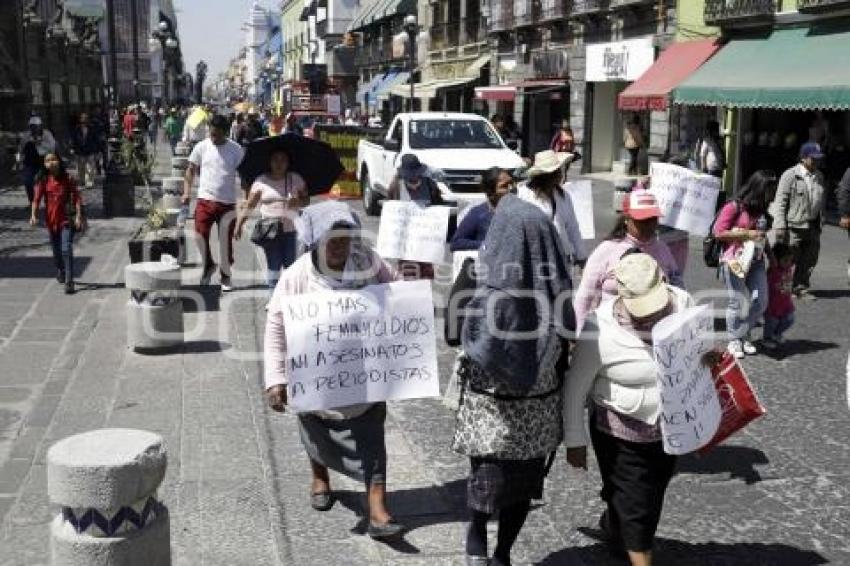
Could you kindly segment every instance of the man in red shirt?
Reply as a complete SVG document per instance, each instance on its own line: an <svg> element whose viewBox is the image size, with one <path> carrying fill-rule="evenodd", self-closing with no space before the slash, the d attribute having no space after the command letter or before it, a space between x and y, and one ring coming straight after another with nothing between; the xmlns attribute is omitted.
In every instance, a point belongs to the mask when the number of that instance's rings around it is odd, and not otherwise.
<svg viewBox="0 0 850 566"><path fill-rule="evenodd" d="M133 130L135 129L137 121L137 116L136 111L134 107L131 106L127 108L123 118L123 130L124 134L127 139L131 139L133 135Z"/></svg>

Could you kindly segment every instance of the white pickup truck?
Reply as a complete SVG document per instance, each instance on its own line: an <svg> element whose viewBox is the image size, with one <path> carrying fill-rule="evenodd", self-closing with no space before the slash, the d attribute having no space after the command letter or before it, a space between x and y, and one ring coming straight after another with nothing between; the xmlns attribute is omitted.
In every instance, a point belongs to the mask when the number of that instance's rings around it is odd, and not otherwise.
<svg viewBox="0 0 850 566"><path fill-rule="evenodd" d="M522 158L509 148L487 120L477 114L426 112L422 113L402 113L395 116L381 144L362 139L358 145L357 170L365 209L370 216L380 214L380 200L387 197L388 188L400 163L401 156L408 153L415 154L423 164L442 173L442 179L439 184L443 198L447 203L459 205L463 202L481 201L484 197L479 188L481 174L495 165L505 169L515 169L524 166Z"/></svg>

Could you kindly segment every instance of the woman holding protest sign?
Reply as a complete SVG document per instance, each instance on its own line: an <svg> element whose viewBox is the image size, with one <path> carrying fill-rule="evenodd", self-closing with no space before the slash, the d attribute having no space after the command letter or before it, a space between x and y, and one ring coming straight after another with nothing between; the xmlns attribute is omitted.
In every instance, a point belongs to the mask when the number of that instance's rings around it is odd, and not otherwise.
<svg viewBox="0 0 850 566"><path fill-rule="evenodd" d="M623 211L610 235L593 251L587 261L573 302L579 330L586 316L596 308L604 298L615 295L617 291L617 282L615 276L615 268L623 255L630 251L639 251L652 256L661 267L662 273L668 282L677 287L685 288L678 266L667 245L658 236L658 222L662 214L654 195L645 191L633 191L624 198Z"/></svg>
<svg viewBox="0 0 850 566"><path fill-rule="evenodd" d="M467 564L503 566L511 564L510 553L529 512L531 499L542 497L544 479L563 434L561 407L562 388L569 347L561 336L575 328L569 297L571 286L566 258L551 220L536 207L510 194L501 199L480 253L480 275L468 312L488 314L466 317L462 333L463 354L458 364L461 392L453 449L471 460L467 499L471 517L466 544ZM487 519L498 512L498 541L492 560L487 561Z"/></svg>
<svg viewBox="0 0 850 566"><path fill-rule="evenodd" d="M748 180L735 199L722 207L714 223L713 234L716 239L724 243L724 250L721 256L720 272L727 289L729 300L727 311L727 331L730 337L729 350L736 358L756 354L757 350L750 337L751 331L767 309L769 288L767 280L765 250L767 221L766 217L769 198L776 193L777 179L771 171L757 171Z"/></svg>
<svg viewBox="0 0 850 566"><path fill-rule="evenodd" d="M288 401L287 381L286 332L282 310L286 297L320 291L358 289L368 285L391 282L397 278L393 270L361 241L359 220L344 203L329 201L305 208L296 222L299 238L308 251L283 273L270 302L265 334L264 380L270 406L277 411L284 411ZM369 518L368 534L377 540L397 536L403 531L403 526L393 520L386 507L386 492L385 403L373 403L299 414L298 419L302 443L309 457L312 471L311 506L318 511L330 510L334 502L328 475L329 468L348 476L365 482L368 494Z"/></svg>
<svg viewBox="0 0 850 566"><path fill-rule="evenodd" d="M661 403L658 385L658 369L653 354L652 329L661 320L692 305L692 299L686 292L666 283L661 266L649 254L628 252L613 268L617 294L606 299L587 319L574 352L564 398L565 439L568 463L575 468L587 469L584 417L585 400L590 396L590 438L598 462L603 484L601 495L607 506L599 520L599 528L580 529L583 533L626 551L633 566L649 566L652 562L652 544L662 509L664 494L674 471L676 457L664 452L659 422ZM706 356L706 362L716 363L716 356Z"/></svg>
<svg viewBox="0 0 850 566"><path fill-rule="evenodd" d="M401 163L394 178L392 179L388 188L388 199L406 202L414 202L424 207L442 205L444 204L434 172L425 165L421 163L415 154L406 154L401 157ZM434 266L430 263L400 260L398 264L399 271L404 275L405 279L434 279Z"/></svg>

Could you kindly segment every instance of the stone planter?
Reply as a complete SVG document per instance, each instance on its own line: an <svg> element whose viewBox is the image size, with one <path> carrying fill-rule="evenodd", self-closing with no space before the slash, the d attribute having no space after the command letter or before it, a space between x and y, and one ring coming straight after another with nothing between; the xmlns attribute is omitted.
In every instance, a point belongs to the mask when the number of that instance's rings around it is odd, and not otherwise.
<svg viewBox="0 0 850 566"><path fill-rule="evenodd" d="M133 238L128 241L128 248L130 263L138 263L146 261L160 261L163 254L167 254L177 258L181 257L181 245L178 230L159 230L155 232L145 232L141 229Z"/></svg>

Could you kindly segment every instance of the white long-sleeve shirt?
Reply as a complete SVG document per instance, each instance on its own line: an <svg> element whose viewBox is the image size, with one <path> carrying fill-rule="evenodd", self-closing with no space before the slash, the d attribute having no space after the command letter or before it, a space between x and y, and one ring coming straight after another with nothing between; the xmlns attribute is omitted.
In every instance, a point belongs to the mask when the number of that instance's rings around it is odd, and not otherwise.
<svg viewBox="0 0 850 566"><path fill-rule="evenodd" d="M656 424L660 414L660 395L657 384L658 369L654 359L652 347L617 322L614 313L615 297L610 297L601 303L597 310L587 319L575 347L564 391L564 412L565 442L567 447L587 446L588 442L584 427L584 413L585 401L589 394L595 403L618 413L649 424ZM677 302L677 311L689 307L692 302L690 294L668 284L668 289Z"/></svg>
<svg viewBox="0 0 850 566"><path fill-rule="evenodd" d="M551 219L560 238L566 253L572 255L575 261L584 261L588 255L585 249L572 201L565 192L555 191L554 195L555 207L554 211L550 200L546 198L540 198L525 182L518 186L517 195L520 199L535 205L539 208Z"/></svg>

